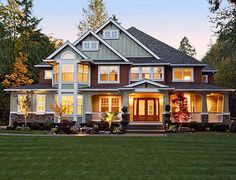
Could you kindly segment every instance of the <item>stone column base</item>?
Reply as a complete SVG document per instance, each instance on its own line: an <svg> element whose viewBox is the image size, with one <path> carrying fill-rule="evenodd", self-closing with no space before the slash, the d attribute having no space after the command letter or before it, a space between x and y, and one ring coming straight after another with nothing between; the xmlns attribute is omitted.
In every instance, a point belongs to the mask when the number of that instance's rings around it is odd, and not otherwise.
<svg viewBox="0 0 236 180"><path fill-rule="evenodd" d="M204 123L208 123L208 114L201 114L201 122Z"/></svg>
<svg viewBox="0 0 236 180"><path fill-rule="evenodd" d="M223 115L223 123L227 125L231 124L230 123L230 119L231 121L230 116L230 114L226 114L228 115L223 114L222 117Z"/></svg>

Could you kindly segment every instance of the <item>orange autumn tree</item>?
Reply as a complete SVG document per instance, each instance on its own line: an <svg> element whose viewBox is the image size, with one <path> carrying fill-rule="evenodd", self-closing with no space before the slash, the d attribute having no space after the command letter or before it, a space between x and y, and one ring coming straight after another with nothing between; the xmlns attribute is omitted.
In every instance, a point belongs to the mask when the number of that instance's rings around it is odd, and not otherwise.
<svg viewBox="0 0 236 180"><path fill-rule="evenodd" d="M27 68L27 65L25 64L27 60L27 57L25 53L19 53L19 55L16 59L15 63L13 63L13 69L11 74L9 75L5 75L5 79L2 83L3 86L6 87L16 87L24 85L29 85L33 83L33 81L30 77L30 75Z"/></svg>

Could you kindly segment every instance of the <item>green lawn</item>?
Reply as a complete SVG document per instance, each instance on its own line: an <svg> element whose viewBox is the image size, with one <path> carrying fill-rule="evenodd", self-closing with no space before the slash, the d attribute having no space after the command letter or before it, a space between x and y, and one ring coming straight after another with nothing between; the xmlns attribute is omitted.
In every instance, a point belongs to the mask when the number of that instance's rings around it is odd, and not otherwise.
<svg viewBox="0 0 236 180"><path fill-rule="evenodd" d="M201 179L205 180L210 179L217 179L221 180L226 179L236 180L236 134L222 133L187 133L185 134L172 134L166 137L69 137L16 137L0 136L0 179L60 179L87 179L85 180L97 179L159 179L163 180L168 179L184 179L188 180Z"/></svg>
<svg viewBox="0 0 236 180"><path fill-rule="evenodd" d="M0 133L16 134L48 134L48 131L44 130L10 130L0 129Z"/></svg>

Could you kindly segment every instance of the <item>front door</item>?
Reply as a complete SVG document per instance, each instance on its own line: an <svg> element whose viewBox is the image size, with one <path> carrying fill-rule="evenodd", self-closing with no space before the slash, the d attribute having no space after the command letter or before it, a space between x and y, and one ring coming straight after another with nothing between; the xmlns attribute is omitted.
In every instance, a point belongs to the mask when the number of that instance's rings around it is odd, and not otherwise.
<svg viewBox="0 0 236 180"><path fill-rule="evenodd" d="M133 109L134 115L134 121L158 121L159 119L158 115L159 109L159 100L154 98L136 98L138 99L134 99L134 111Z"/></svg>

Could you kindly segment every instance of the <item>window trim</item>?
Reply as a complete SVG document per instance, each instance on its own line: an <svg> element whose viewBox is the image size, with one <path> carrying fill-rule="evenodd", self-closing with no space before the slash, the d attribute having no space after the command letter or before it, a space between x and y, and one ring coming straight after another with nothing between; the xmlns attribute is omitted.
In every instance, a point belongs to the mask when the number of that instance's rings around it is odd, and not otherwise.
<svg viewBox="0 0 236 180"><path fill-rule="evenodd" d="M146 78L142 78L143 71L142 70L143 67L149 67L150 69L150 80L155 81L164 81L165 74L165 70L164 66L134 66L132 67L131 67L129 75L130 81L139 81L144 79ZM154 68L155 68L157 67L161 67L162 69L162 78L160 79L154 79ZM134 68L138 68L139 78L137 79L132 79L131 76L131 69Z"/></svg>
<svg viewBox="0 0 236 180"><path fill-rule="evenodd" d="M73 116L74 114L74 109L75 101L74 103L75 97L74 99L74 94L62 94L61 97L61 105L59 106L63 106L63 99L62 101L64 95L64 97L69 97L67 96L72 97L73 102L72 105L72 113L70 114L66 114L65 112L65 116ZM77 98L76 99L77 101ZM77 114L77 113L76 112L76 114Z"/></svg>
<svg viewBox="0 0 236 180"><path fill-rule="evenodd" d="M75 68L76 65L73 63L67 62L69 63L62 63L61 66L61 81L63 84L66 83L73 83L75 80L75 70L76 66ZM64 81L63 78L63 66L66 65L73 65L73 80L71 81ZM59 73L60 75L60 70Z"/></svg>
<svg viewBox="0 0 236 180"><path fill-rule="evenodd" d="M63 60L75 60L76 58L76 56L74 52L67 50L69 51L65 51L65 52L61 54L60 59ZM73 57L74 58L70 58L68 59L63 57L67 54L71 54Z"/></svg>
<svg viewBox="0 0 236 180"><path fill-rule="evenodd" d="M119 30L114 30L110 29L112 30L103 30L102 35L103 33L103 39L119 39L120 35ZM117 32L117 37L112 37L112 32ZM108 32L110 32L110 37L105 37L105 33Z"/></svg>
<svg viewBox="0 0 236 180"><path fill-rule="evenodd" d="M45 114L46 112L46 94L37 94L36 97L36 114ZM39 106L38 101L38 97L40 96L44 96L44 112L39 112L38 109L38 104Z"/></svg>
<svg viewBox="0 0 236 180"><path fill-rule="evenodd" d="M209 82L208 75L202 75L202 82L207 84ZM203 77L206 77L206 81L203 81Z"/></svg>
<svg viewBox="0 0 236 180"><path fill-rule="evenodd" d="M75 82L78 82L80 84L89 84L90 82L90 68L89 64L84 64L78 63L77 66L77 81ZM82 65L83 66L82 79L83 79L85 73L84 72L84 66L87 65L88 67L88 73L87 74L88 78L87 76L88 80L87 82L80 82L79 79L79 65Z"/></svg>
<svg viewBox="0 0 236 180"><path fill-rule="evenodd" d="M44 70L44 79L51 80L53 77L53 70ZM51 72L51 76L52 74L51 78L47 77L46 76L47 73L45 72Z"/></svg>
<svg viewBox="0 0 236 180"><path fill-rule="evenodd" d="M121 96L99 96L99 112L103 112L101 111L102 105L101 107L102 103L101 99L104 98L108 98L108 107L109 111L107 112L113 112L111 111L112 107L112 98L119 98L119 113L121 110Z"/></svg>
<svg viewBox="0 0 236 180"><path fill-rule="evenodd" d="M98 83L101 84L115 84L120 83L120 65L99 65L98 68ZM117 81L101 81L100 78L100 68L103 67L115 67L113 66L118 67L117 77Z"/></svg>
<svg viewBox="0 0 236 180"><path fill-rule="evenodd" d="M99 49L99 41L83 41L82 44L82 50L85 51L98 51ZM97 46L96 49L94 49L96 48L92 49L92 43L96 43ZM85 43L89 43L89 48L87 49L83 46L85 46Z"/></svg>
<svg viewBox="0 0 236 180"><path fill-rule="evenodd" d="M172 82L194 82L194 68L192 67L172 67ZM177 80L176 81L174 72L175 68L183 69L182 70L182 79L181 80ZM184 79L184 69L186 68L191 69L191 73L192 79L188 80L184 80L183 77Z"/></svg>

